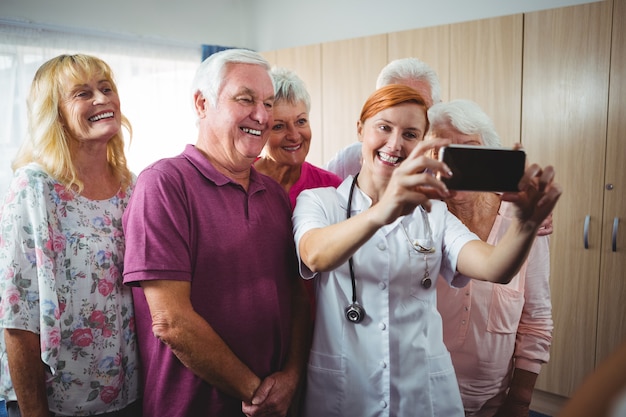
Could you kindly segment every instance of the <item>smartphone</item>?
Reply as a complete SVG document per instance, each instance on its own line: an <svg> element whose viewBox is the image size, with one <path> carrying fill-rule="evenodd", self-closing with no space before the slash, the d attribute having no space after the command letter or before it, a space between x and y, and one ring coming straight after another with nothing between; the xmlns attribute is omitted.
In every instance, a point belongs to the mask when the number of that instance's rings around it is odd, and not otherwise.
<svg viewBox="0 0 626 417"><path fill-rule="evenodd" d="M526 153L522 150L503 148L493 148L481 146L459 145L450 145L439 150L439 160L445 162L452 171L453 176L449 178L439 177L450 190L467 191L512 192L518 191L518 184L524 174L526 159Z"/></svg>

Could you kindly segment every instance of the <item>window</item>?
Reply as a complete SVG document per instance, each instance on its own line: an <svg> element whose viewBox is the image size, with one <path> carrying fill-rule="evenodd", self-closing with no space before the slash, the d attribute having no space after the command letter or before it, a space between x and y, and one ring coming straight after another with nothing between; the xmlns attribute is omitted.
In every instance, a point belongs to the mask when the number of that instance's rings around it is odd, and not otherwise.
<svg viewBox="0 0 626 417"><path fill-rule="evenodd" d="M61 54L83 53L97 56L107 62L113 70L120 95L122 111L130 121L133 128L132 142L126 133L127 151L126 155L131 170L137 174L147 165L163 157L173 156L182 152L186 143L196 143L197 133L190 88L192 80L202 56L201 46L159 44L153 41L145 42L138 40L89 34L65 33L53 30L0 23L0 112L2 119L0 126L0 145L3 150L0 154L0 194L4 195L12 177L11 162L26 133L26 100L32 79L38 67L47 60Z"/></svg>

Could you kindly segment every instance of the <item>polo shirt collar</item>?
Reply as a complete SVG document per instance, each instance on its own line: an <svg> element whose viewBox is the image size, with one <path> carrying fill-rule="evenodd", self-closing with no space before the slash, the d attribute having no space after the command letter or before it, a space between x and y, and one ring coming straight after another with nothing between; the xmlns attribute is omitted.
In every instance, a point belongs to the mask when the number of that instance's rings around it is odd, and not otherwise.
<svg viewBox="0 0 626 417"><path fill-rule="evenodd" d="M217 186L223 186L230 183L239 187L240 185L216 169L196 147L192 144L187 144L182 155L198 170L200 174ZM250 185L248 191L249 194L266 188L260 174L251 166L250 179Z"/></svg>

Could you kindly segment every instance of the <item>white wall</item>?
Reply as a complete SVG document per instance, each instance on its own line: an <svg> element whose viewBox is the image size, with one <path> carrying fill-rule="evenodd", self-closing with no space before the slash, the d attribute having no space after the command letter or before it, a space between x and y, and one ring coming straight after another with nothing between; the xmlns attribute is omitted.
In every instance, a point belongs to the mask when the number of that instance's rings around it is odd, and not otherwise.
<svg viewBox="0 0 626 417"><path fill-rule="evenodd" d="M90 2L82 0L0 0L0 20L15 20L55 28L70 28L78 32L106 32L152 40L186 44L211 44L242 47L265 51L438 25L593 2L598 0L427 0L245 0L109 0L103 3Z"/></svg>
<svg viewBox="0 0 626 417"><path fill-rule="evenodd" d="M252 43L257 50L264 51L359 37L479 19L594 2L599 0L438 0L434 1L418 0L317 0L306 2L288 0L254 0L258 18L254 18L252 32L256 37ZM271 21L280 23L272 25L266 24Z"/></svg>

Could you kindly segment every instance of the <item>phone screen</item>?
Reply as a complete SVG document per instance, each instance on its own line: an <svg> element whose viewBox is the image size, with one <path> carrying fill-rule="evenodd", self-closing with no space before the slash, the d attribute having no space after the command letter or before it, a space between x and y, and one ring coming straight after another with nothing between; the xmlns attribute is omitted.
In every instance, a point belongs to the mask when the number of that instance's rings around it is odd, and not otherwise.
<svg viewBox="0 0 626 417"><path fill-rule="evenodd" d="M518 191L518 184L524 173L526 156L524 151L504 148L492 148L480 146L458 145L451 145L443 148L439 151L439 158L449 166L453 174L452 178L440 178L450 190L469 191L513 192Z"/></svg>

